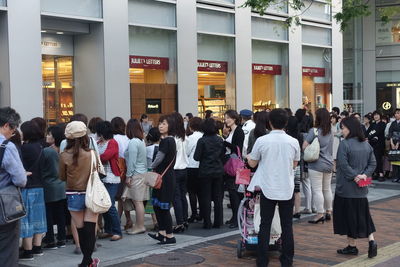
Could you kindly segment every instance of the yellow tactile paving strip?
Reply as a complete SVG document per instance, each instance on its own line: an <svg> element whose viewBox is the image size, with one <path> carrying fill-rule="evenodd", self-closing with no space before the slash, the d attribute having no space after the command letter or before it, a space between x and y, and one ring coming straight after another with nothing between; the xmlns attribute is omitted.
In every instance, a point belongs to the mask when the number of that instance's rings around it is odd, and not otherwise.
<svg viewBox="0 0 400 267"><path fill-rule="evenodd" d="M378 247L378 256L372 259L369 259L366 254L350 260L344 262L340 264L335 265L333 266L340 267L345 267L349 266L356 267L371 267L389 260L395 257L400 256L400 242L398 242L391 245L381 248ZM378 245L379 247L379 242Z"/></svg>

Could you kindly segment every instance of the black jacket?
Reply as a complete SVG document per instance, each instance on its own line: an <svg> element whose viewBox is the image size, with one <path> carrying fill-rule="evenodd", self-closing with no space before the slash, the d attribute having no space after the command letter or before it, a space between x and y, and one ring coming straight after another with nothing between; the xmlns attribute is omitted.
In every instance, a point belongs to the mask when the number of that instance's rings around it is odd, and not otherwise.
<svg viewBox="0 0 400 267"><path fill-rule="evenodd" d="M41 143L39 141L32 143L25 143L21 146L21 150L22 160L24 167L27 172L32 172L32 175L27 177L27 183L25 188L38 188L43 187L43 181L41 175L40 164L40 160L42 156L42 152L43 148Z"/></svg>
<svg viewBox="0 0 400 267"><path fill-rule="evenodd" d="M384 131L385 133L386 124L381 121L377 123L373 122L370 127L367 131L368 135L367 137L370 144L374 149L383 150L385 146L385 138Z"/></svg>
<svg viewBox="0 0 400 267"><path fill-rule="evenodd" d="M216 135L212 135L210 136L204 136L198 140L196 148L194 155L194 160L199 161L200 163L199 168L199 172L198 177L223 177L224 171L222 160L225 153L225 149L222 138Z"/></svg>
<svg viewBox="0 0 400 267"><path fill-rule="evenodd" d="M243 145L245 136L244 132L240 126L237 126L233 134L232 141L232 143L225 141L224 142L225 147L227 147L231 149L231 154L233 153L237 154L237 147L239 147L241 152L243 153Z"/></svg>
<svg viewBox="0 0 400 267"><path fill-rule="evenodd" d="M392 122L389 129L389 138L391 138L394 144L400 142L400 121L399 124L396 120Z"/></svg>

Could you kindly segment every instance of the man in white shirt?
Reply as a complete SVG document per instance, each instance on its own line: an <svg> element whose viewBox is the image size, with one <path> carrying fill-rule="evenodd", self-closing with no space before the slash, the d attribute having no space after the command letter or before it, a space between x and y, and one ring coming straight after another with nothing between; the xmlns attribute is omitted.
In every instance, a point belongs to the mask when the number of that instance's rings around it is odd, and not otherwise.
<svg viewBox="0 0 400 267"><path fill-rule="evenodd" d="M254 129L256 125L252 119L253 112L251 110L245 109L240 111L240 115L242 120L242 129L245 135L242 152L243 157L246 157L247 153L248 144L250 132Z"/></svg>
<svg viewBox="0 0 400 267"><path fill-rule="evenodd" d="M281 266L293 266L294 244L292 222L294 199L293 200L294 186L294 171L300 159L300 149L298 141L285 133L284 129L288 120L288 115L286 111L282 109L273 109L270 114L270 124L272 131L267 135L257 138L251 154L247 155L248 163L252 168L258 166L257 170L248 188L249 192L260 188L262 192L260 202L261 225L258 235L258 250L257 267L264 267L268 265L268 258L267 253L270 235L271 225L276 205L278 204L282 231L282 254L280 258Z"/></svg>

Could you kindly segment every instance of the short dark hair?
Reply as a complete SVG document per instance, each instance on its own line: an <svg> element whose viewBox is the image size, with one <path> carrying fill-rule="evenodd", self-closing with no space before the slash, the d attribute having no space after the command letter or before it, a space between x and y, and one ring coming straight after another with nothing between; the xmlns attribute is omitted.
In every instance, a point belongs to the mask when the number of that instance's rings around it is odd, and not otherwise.
<svg viewBox="0 0 400 267"><path fill-rule="evenodd" d="M339 121L339 117L335 114L331 114L330 117L330 119L334 118L336 121L337 123Z"/></svg>
<svg viewBox="0 0 400 267"><path fill-rule="evenodd" d="M213 112L212 110L206 110L205 113L205 117L206 119L211 117L211 116Z"/></svg>
<svg viewBox="0 0 400 267"><path fill-rule="evenodd" d="M356 137L357 138L359 142L363 142L365 139L361 124L357 119L353 117L348 117L350 118L344 118L341 122L342 127L345 126L348 130L349 128L349 133L347 137L345 138L347 139Z"/></svg>
<svg viewBox="0 0 400 267"><path fill-rule="evenodd" d="M291 109L289 108L284 108L286 112L287 112L289 117L294 115L293 114L293 113Z"/></svg>
<svg viewBox="0 0 400 267"><path fill-rule="evenodd" d="M155 143L159 141L160 141L161 135L159 131L158 127L154 127L150 129L146 137L146 140L149 142Z"/></svg>
<svg viewBox="0 0 400 267"><path fill-rule="evenodd" d="M41 130L37 124L35 122L31 121L24 121L26 122L22 123L20 128L22 133L22 137L24 142L34 142L43 139L43 136Z"/></svg>
<svg viewBox="0 0 400 267"><path fill-rule="evenodd" d="M228 116L229 117L234 120L236 125L239 125L240 123L240 117L238 113L234 110L227 110L224 115Z"/></svg>
<svg viewBox="0 0 400 267"><path fill-rule="evenodd" d="M80 121L84 123L86 125L88 124L88 120L87 116L81 113L78 113L74 114L72 117L71 115L70 122L75 121Z"/></svg>
<svg viewBox="0 0 400 267"><path fill-rule="evenodd" d="M286 111L284 109L280 108L275 108L277 109L273 109L269 114L269 120L271 124L274 129L280 129L280 130L285 128L287 124L288 120L288 115Z"/></svg>
<svg viewBox="0 0 400 267"><path fill-rule="evenodd" d="M189 120L193 118L194 117L192 113L186 113L186 115L185 116L189 118Z"/></svg>
<svg viewBox="0 0 400 267"><path fill-rule="evenodd" d="M96 124L96 132L98 135L99 136L106 140L109 140L113 138L113 135L111 123L108 121L101 121Z"/></svg>
<svg viewBox="0 0 400 267"><path fill-rule="evenodd" d="M140 118L140 122L144 121L142 120L147 118L149 117L145 114L142 114Z"/></svg>
<svg viewBox="0 0 400 267"><path fill-rule="evenodd" d="M380 117L381 120L382 118L382 113L380 111L376 110L372 113L372 116L379 115Z"/></svg>
<svg viewBox="0 0 400 267"><path fill-rule="evenodd" d="M47 133L51 133L51 134L55 141L55 145L56 147L60 147L61 142L65 139L64 130L62 127L55 125L57 126L51 126L47 129Z"/></svg>
<svg viewBox="0 0 400 267"><path fill-rule="evenodd" d="M399 112L400 112L400 108L396 108L394 111L394 113Z"/></svg>
<svg viewBox="0 0 400 267"><path fill-rule="evenodd" d="M2 127L6 124L8 123L10 127L11 128L15 129L18 128L19 124L21 123L21 119L19 114L13 109L10 107L2 107L4 108L0 108L0 127Z"/></svg>
<svg viewBox="0 0 400 267"><path fill-rule="evenodd" d="M337 107L333 107L332 110L333 111L337 113L339 116L340 113L340 109Z"/></svg>
<svg viewBox="0 0 400 267"><path fill-rule="evenodd" d="M95 134L97 132L96 127L97 123L102 122L103 120L102 118L98 117L95 117L91 118L88 125L88 129L89 129L91 133Z"/></svg>
<svg viewBox="0 0 400 267"><path fill-rule="evenodd" d="M111 121L112 128L113 130L113 134L117 134L124 135L126 134L126 125L124 119L120 117L114 117Z"/></svg>
<svg viewBox="0 0 400 267"><path fill-rule="evenodd" d="M39 128L40 129L42 134L42 138L45 138L46 130L46 126L47 128L46 122L43 118L39 117L36 117L30 120L35 123L36 123Z"/></svg>
<svg viewBox="0 0 400 267"><path fill-rule="evenodd" d="M191 130L196 131L201 131L201 129L202 119L198 117L194 117L189 120L189 126Z"/></svg>
<svg viewBox="0 0 400 267"><path fill-rule="evenodd" d="M364 117L364 118L368 119L369 123L370 122L372 121L372 117L371 114L367 113L369 114L365 114Z"/></svg>
<svg viewBox="0 0 400 267"><path fill-rule="evenodd" d="M127 124L126 129L127 137L130 139L137 138L141 140L143 140L144 136L143 130L140 123L137 119L130 119Z"/></svg>
<svg viewBox="0 0 400 267"><path fill-rule="evenodd" d="M175 136L175 119L171 116L173 115L162 115L159 119L159 124L163 122L164 121L166 121L168 125L168 135Z"/></svg>
<svg viewBox="0 0 400 267"><path fill-rule="evenodd" d="M349 116L349 112L345 110L341 112L340 115L343 116L348 117Z"/></svg>
<svg viewBox="0 0 400 267"><path fill-rule="evenodd" d="M212 118L208 118L204 120L201 127L203 132L205 136L214 135L218 133L218 130L214 119Z"/></svg>

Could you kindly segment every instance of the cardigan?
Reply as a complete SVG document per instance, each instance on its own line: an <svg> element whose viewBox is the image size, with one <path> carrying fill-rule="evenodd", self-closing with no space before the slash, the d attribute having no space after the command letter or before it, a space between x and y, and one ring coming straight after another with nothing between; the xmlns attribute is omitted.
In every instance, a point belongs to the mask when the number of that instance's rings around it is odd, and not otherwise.
<svg viewBox="0 0 400 267"><path fill-rule="evenodd" d="M243 147L243 145L245 136L244 132L240 126L237 126L233 134L232 141L231 143L226 141L224 141L225 148L226 147L227 147L231 149L231 154L233 153L237 154L237 148L238 146L240 150L242 153ZM240 156L242 155L237 155Z"/></svg>
<svg viewBox="0 0 400 267"><path fill-rule="evenodd" d="M116 140L111 138L108 142L106 150L100 156L102 163L109 161L111 168L112 172L115 176L119 176L122 174L121 173L118 166L119 150L118 144Z"/></svg>

